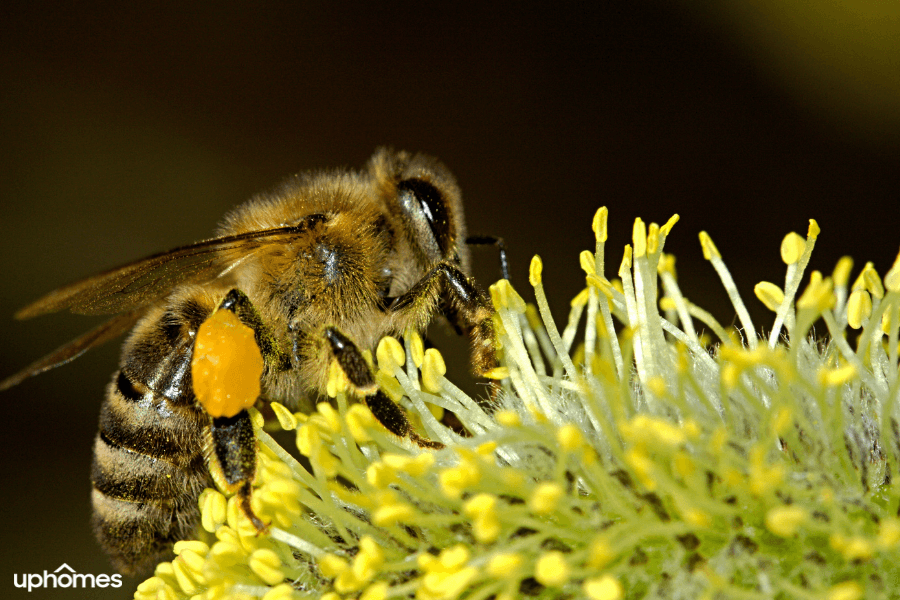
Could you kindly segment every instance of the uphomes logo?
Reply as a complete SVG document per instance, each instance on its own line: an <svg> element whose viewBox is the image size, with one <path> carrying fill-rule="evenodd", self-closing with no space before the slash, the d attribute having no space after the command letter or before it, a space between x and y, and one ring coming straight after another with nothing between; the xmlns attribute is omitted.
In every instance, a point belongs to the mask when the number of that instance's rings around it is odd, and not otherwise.
<svg viewBox="0 0 900 600"><path fill-rule="evenodd" d="M51 573L45 570L42 575L38 573L24 574L14 574L14 585L18 588L26 588L30 593L33 589L98 588L104 588L108 587L117 588L122 587L122 576L118 574L111 575L105 574L94 575L78 573L73 569L64 563Z"/></svg>

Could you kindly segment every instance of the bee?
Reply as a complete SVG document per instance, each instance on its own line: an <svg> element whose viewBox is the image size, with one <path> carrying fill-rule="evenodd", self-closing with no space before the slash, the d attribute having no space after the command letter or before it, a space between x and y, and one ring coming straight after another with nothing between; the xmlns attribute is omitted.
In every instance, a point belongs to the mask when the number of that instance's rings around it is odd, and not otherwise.
<svg viewBox="0 0 900 600"><path fill-rule="evenodd" d="M467 244L497 244L505 272L505 253L500 238L466 236L460 190L451 174L438 160L422 155L380 148L362 170L296 174L273 191L255 196L226 215L214 238L157 254L57 289L15 314L22 319L65 309L81 314L115 314L110 320L1 382L0 390L77 357L84 352L129 330L118 367L106 390L94 443L91 475L94 532L116 568L127 575L148 569L169 552L173 543L192 534L199 520L198 497L203 488L216 485L239 495L244 511L260 532L266 527L249 506L256 465L256 441L246 405L215 411L199 399L194 383L199 330L219 314L248 328L261 357L259 395L248 403L276 401L306 412L325 394L330 364L336 362L349 380L351 390L389 431L429 449L442 446L416 433L402 409L379 390L362 351L372 351L382 337L423 330L440 314L469 339L473 372L481 376L497 366L491 302L469 275L470 258Z"/></svg>

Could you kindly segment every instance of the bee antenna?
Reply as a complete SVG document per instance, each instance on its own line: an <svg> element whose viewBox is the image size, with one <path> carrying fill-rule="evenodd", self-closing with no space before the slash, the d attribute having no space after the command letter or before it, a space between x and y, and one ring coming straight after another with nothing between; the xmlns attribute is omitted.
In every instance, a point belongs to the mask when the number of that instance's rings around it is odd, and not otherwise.
<svg viewBox="0 0 900 600"><path fill-rule="evenodd" d="M501 275L503 279L510 280L509 269L505 244L504 239L496 236L480 235L474 235L468 237L465 242L468 245L477 246L491 245L496 247L499 255Z"/></svg>

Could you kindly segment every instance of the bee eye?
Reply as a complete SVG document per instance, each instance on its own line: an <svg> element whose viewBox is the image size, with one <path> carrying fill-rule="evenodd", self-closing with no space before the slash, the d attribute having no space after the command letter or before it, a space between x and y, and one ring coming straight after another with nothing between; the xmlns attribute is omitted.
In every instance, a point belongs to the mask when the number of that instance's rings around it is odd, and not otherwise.
<svg viewBox="0 0 900 600"><path fill-rule="evenodd" d="M411 221L420 243L429 254L436 260L446 256L451 239L450 224L443 195L433 185L420 179L406 179L397 184L399 203Z"/></svg>

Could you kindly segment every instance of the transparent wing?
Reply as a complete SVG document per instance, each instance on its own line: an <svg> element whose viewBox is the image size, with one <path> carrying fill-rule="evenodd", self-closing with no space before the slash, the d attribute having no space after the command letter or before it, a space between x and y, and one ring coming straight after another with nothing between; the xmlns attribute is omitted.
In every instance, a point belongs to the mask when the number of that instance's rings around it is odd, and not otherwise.
<svg viewBox="0 0 900 600"><path fill-rule="evenodd" d="M147 309L142 308L116 316L77 338L61 346L49 354L29 365L17 373L0 381L0 392L20 383L27 378L72 361L90 349L100 345L118 336L132 328Z"/></svg>
<svg viewBox="0 0 900 600"><path fill-rule="evenodd" d="M134 310L162 297L178 284L208 281L217 277L254 250L271 244L287 242L305 232L317 222L324 220L324 215L309 215L297 225L244 233L199 242L154 255L59 288L18 311L15 316L22 319L67 309L76 314L110 314Z"/></svg>

